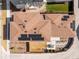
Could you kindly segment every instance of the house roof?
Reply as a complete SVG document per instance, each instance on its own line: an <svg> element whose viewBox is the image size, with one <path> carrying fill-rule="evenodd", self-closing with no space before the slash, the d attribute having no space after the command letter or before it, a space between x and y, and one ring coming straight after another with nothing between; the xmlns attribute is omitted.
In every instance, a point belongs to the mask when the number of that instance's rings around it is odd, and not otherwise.
<svg viewBox="0 0 79 59"><path fill-rule="evenodd" d="M70 28L70 24L73 20L73 16L69 16L71 17L67 20L69 21L62 21L61 19L64 15L68 15L66 14L46 14L45 13L46 17L50 17L45 19L43 18L43 14L32 12L27 13L25 12L15 12L13 13L14 17L14 21L10 23L12 24L10 25L11 27L11 31L10 29L11 33L11 38L13 41L15 37L16 41L20 35L20 34L27 33L25 34L30 34L35 32L34 28L37 28L36 32L39 33L40 33L44 36L46 41L49 41L50 39L50 37L59 37L65 39L66 39L70 37L74 37L74 35L75 35L73 30ZM27 20L27 22L23 22L26 20ZM22 26L19 26L20 23ZM25 26L25 28L21 27L24 26Z"/></svg>
<svg viewBox="0 0 79 59"><path fill-rule="evenodd" d="M73 15L68 17L70 18L66 21L63 21L60 19L64 18L62 17L68 14L47 14L47 15L51 20L53 22L52 25L52 36L53 36L57 37L55 36L63 38L73 37L74 35L74 31L70 28L70 24L71 24L74 18Z"/></svg>

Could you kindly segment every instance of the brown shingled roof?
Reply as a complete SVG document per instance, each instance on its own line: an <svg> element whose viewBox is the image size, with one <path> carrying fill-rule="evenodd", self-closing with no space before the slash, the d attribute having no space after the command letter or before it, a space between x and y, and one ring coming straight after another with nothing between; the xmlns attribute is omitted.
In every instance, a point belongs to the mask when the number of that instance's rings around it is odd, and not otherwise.
<svg viewBox="0 0 79 59"><path fill-rule="evenodd" d="M58 37L67 39L67 38L75 36L74 35L74 31L70 28L70 24L73 20L73 16L69 16L71 17L67 20L69 21L63 21L60 19L64 16L62 15L68 15L66 14L45 14L46 16L46 20L44 20L43 15L39 13L35 12L37 13L33 12L34 13L30 12L29 13L23 12L16 12L12 13L14 16L14 21L10 23L12 24L10 25L11 27L11 40L15 40L14 39L18 40L18 36L19 36L24 33L26 32L24 31L28 32L25 34L30 34L35 32L34 28L37 28L36 33L38 33L42 34L42 35L45 39L47 41L51 40L50 39L50 37ZM25 28L24 28L18 25L21 24L25 26ZM23 22L26 20L27 20L27 22ZM15 35L16 33L16 37ZM16 38L13 38L14 37Z"/></svg>

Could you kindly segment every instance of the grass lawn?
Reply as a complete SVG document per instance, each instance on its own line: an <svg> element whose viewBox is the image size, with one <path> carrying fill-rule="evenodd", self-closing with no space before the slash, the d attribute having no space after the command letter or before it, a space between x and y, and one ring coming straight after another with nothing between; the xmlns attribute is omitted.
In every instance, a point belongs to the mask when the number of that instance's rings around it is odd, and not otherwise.
<svg viewBox="0 0 79 59"><path fill-rule="evenodd" d="M64 4L47 4L46 6L47 12L68 12L68 4L66 3L62 3Z"/></svg>

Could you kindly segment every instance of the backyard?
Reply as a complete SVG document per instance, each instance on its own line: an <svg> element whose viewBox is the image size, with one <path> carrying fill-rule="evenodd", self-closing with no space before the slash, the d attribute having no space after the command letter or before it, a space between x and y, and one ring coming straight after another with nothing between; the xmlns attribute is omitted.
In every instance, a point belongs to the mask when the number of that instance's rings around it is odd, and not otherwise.
<svg viewBox="0 0 79 59"><path fill-rule="evenodd" d="M60 4L47 4L46 7L47 12L60 12L67 13L68 11L68 3L64 3Z"/></svg>

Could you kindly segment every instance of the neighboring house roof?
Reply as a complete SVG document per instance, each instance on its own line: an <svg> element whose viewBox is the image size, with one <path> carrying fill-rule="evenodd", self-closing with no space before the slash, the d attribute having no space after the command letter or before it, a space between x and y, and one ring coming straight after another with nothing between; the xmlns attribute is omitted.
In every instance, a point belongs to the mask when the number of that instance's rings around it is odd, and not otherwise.
<svg viewBox="0 0 79 59"><path fill-rule="evenodd" d="M15 8L24 8L25 4L26 4L27 0L11 0L11 3L15 6L17 7Z"/></svg>
<svg viewBox="0 0 79 59"><path fill-rule="evenodd" d="M69 1L73 1L71 0L47 0L47 2L62 2Z"/></svg>
<svg viewBox="0 0 79 59"><path fill-rule="evenodd" d="M3 1L1 0L0 0L1 3Z"/></svg>
<svg viewBox="0 0 79 59"><path fill-rule="evenodd" d="M18 8L24 8L24 7L26 3L31 4L33 4L33 2L43 2L43 0L11 0L11 3L14 5Z"/></svg>

